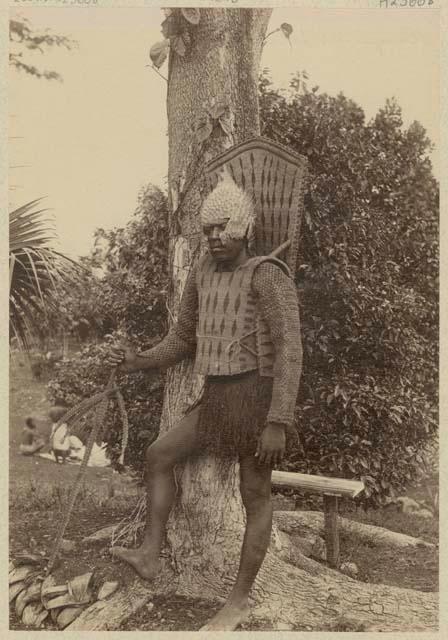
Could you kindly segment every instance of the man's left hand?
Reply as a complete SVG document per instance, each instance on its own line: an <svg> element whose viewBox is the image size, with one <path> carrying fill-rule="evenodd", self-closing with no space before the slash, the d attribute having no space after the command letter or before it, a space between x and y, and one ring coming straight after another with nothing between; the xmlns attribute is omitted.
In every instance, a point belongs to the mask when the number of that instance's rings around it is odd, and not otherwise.
<svg viewBox="0 0 448 640"><path fill-rule="evenodd" d="M286 439L285 434L285 425L280 423L268 422L259 439L257 449L255 455L258 459L258 463L271 466L276 466L280 464L283 458L285 450L285 443Z"/></svg>

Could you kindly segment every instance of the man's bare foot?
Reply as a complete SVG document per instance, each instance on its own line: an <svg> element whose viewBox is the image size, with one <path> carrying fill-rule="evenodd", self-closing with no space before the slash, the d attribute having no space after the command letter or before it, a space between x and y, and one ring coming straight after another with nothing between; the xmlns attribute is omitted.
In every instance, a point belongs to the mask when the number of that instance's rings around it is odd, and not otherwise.
<svg viewBox="0 0 448 640"><path fill-rule="evenodd" d="M205 625L200 629L201 631L205 630L216 631L232 631L236 630L238 626L247 620L249 616L249 608L247 604L239 606L227 602L221 610Z"/></svg>
<svg viewBox="0 0 448 640"><path fill-rule="evenodd" d="M114 547L110 550L112 555L130 564L139 575L146 580L153 580L158 573L160 566L159 559L153 557L150 551L141 547L136 549L130 549L122 547Z"/></svg>

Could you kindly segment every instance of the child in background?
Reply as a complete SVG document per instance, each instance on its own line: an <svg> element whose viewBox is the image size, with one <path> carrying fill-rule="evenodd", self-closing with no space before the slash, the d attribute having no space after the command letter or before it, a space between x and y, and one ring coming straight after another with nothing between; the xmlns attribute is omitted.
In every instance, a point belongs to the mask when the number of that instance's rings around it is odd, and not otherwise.
<svg viewBox="0 0 448 640"><path fill-rule="evenodd" d="M75 462L81 462L83 459L85 451L85 447L81 440L77 436L73 435L69 435L69 441L70 453L69 460Z"/></svg>
<svg viewBox="0 0 448 640"><path fill-rule="evenodd" d="M22 439L19 450L22 455L32 455L40 451L44 447L45 443L44 439L39 434L33 418L31 417L27 417L25 422L25 426L22 432Z"/></svg>
<svg viewBox="0 0 448 640"><path fill-rule="evenodd" d="M60 460L63 465L70 454L70 441L69 437L70 435L68 425L64 423L58 425L58 422L63 416L67 412L67 408L59 406L52 407L48 414L53 423L50 438L50 448L55 458L57 464Z"/></svg>

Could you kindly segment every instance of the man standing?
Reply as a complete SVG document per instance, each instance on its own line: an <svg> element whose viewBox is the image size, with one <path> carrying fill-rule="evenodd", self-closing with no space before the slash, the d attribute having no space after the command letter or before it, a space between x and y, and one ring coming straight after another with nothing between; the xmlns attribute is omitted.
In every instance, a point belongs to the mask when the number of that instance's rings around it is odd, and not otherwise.
<svg viewBox="0 0 448 640"><path fill-rule="evenodd" d="M170 366L190 356L195 359L194 372L206 376L203 397L176 426L149 447L146 454L147 470L148 514L143 544L137 549L113 548L114 555L132 565L143 578L152 579L158 571L159 557L168 518L175 497L174 466L185 458L205 452L219 456L229 456L239 460L241 495L247 518L239 569L234 587L225 605L203 630L233 630L247 618L249 593L266 553L270 538L272 521L271 488L271 468L281 462L285 450L286 432L292 427L302 361L299 314L296 290L287 266L279 260L266 256L251 257L249 247L254 225L254 210L252 199L227 176L216 187L205 200L201 212L202 228L208 242L208 252L190 272L182 298L177 322L163 341L145 353L138 354L126 347L112 349L107 362L125 372Z"/></svg>

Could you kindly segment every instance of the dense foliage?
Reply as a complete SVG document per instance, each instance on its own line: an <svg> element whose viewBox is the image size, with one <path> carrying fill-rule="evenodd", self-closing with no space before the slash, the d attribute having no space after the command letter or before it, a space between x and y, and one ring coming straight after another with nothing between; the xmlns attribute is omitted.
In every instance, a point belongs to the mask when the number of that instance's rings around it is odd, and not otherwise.
<svg viewBox="0 0 448 640"><path fill-rule="evenodd" d="M305 457L298 451L289 456L288 467L301 471L364 478L372 500L403 487L416 476L423 450L437 429L438 345L438 187L427 155L432 147L421 125L416 122L404 130L400 107L392 100L368 123L361 108L342 94L335 97L319 92L318 86L308 90L306 73L297 75L287 96L273 89L266 75L261 79L261 112L265 135L309 157L312 173L306 213L302 228L301 253L297 278L301 303L305 360L297 417Z"/></svg>
<svg viewBox="0 0 448 640"><path fill-rule="evenodd" d="M96 232L93 251L82 263L90 269L79 286L63 292L61 298L60 315L53 317L54 325L60 324L92 342L93 338L100 341L109 334L123 334L140 349L148 348L165 334L168 328L167 319L166 294L168 285L167 254L167 198L161 190L150 185L140 191L134 214L126 227L107 231L100 229ZM131 429L126 463L136 466L142 465L144 448L157 434L162 404L163 374L139 374L120 377L119 382L127 407ZM101 344L87 344L79 353L56 364L54 376L48 385L48 395L52 401L72 406L82 399L89 397L105 386L109 373L104 367L105 346ZM110 453L116 455L120 438L118 416L111 413L109 444ZM80 326L84 333L80 335Z"/></svg>
<svg viewBox="0 0 448 640"><path fill-rule="evenodd" d="M10 340L14 339L21 346L29 350L29 343L42 334L42 327L47 326L47 318L55 312L59 298L58 287L72 287L81 271L76 263L53 248L52 243L55 236L53 223L45 217L47 210L39 208L41 198L30 202L14 210L9 213L9 314Z"/></svg>
<svg viewBox="0 0 448 640"><path fill-rule="evenodd" d="M146 447L157 437L162 406L164 378L159 374L135 373L131 375L121 376L118 381L124 399L130 425L128 447L124 463L141 468ZM80 352L71 358L63 359L56 363L53 376L47 386L49 398L56 404L75 406L81 399L90 397L106 387L110 372L104 365L107 345L87 344ZM116 403L111 401L108 406L106 439L108 446L108 453L113 462L117 460L121 449L121 422ZM75 425L75 432L83 441L86 435L85 424L96 415L92 413Z"/></svg>
<svg viewBox="0 0 448 640"><path fill-rule="evenodd" d="M307 87L305 74L297 75L287 96L275 90L264 75L259 86L263 134L309 157L312 173L303 228L297 279L302 311L302 335L305 359L297 417L302 448L292 446L284 467L298 471L364 479L371 504L395 490L400 490L414 478L426 446L436 431L438 327L438 189L428 157L431 145L418 122L404 130L399 106L392 100L368 123L361 108L341 94L333 97ZM136 213L124 230L98 231L90 265L104 271L90 295L96 300L95 313L100 334L122 328L144 348L167 331L166 296L167 282L167 205L164 193L150 186L141 192ZM124 386L135 434L143 434L141 441L134 437L127 460L138 466L142 461L141 448L156 432L161 400L160 377L156 376L128 376ZM101 348L89 347L78 359L59 365L59 374L50 386L53 398L60 394L71 403L94 392ZM76 298L69 304L76 309ZM150 427L145 415L151 414Z"/></svg>

